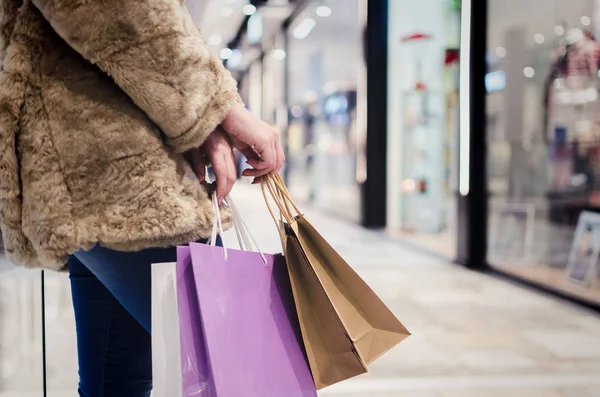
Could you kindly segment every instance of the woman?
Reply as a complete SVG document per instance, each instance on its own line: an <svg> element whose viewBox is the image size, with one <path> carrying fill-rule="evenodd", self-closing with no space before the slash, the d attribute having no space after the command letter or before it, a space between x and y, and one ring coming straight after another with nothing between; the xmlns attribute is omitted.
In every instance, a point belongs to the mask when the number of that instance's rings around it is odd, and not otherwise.
<svg viewBox="0 0 600 397"><path fill-rule="evenodd" d="M76 319L79 356L79 396L132 397L151 395L150 313L150 263L175 260L175 245L208 238L213 220L209 192L202 184L205 156L210 160L216 175L218 200L225 198L236 179L232 145L244 153L253 169L246 170L243 175L258 178L280 168L284 160L277 133L244 110L233 79L208 49L181 0L0 0L0 214L6 253L16 262L32 268L69 269ZM229 214L224 211L224 223L229 224Z"/></svg>

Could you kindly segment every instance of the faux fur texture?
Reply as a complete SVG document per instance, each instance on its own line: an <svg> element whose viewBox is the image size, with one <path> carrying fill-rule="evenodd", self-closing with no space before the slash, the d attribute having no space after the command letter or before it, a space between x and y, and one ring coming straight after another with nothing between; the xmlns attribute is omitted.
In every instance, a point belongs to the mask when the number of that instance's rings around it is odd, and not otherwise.
<svg viewBox="0 0 600 397"><path fill-rule="evenodd" d="M0 217L6 252L15 262L31 267L62 268L70 254L81 248L89 248L98 243L113 249L132 250L185 243L209 236L213 219L209 196L197 180L181 153L200 145L224 118L232 105L240 101L235 82L219 61L211 55L184 6L177 0L0 0L0 194ZM225 211L225 225L230 223L230 214Z"/></svg>

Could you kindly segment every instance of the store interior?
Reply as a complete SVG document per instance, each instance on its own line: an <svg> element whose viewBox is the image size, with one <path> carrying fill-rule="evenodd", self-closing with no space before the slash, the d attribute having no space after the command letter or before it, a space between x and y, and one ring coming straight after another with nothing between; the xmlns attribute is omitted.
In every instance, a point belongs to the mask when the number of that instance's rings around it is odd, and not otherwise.
<svg viewBox="0 0 600 397"><path fill-rule="evenodd" d="M521 2L494 0L489 3L487 102L487 134L489 210L488 261L495 268L543 286L596 303L600 302L600 112L598 96L600 85L599 2L595 0L532 0Z"/></svg>
<svg viewBox="0 0 600 397"><path fill-rule="evenodd" d="M458 95L458 53L460 34L460 1L442 0L424 0L417 3L410 1L400 0L389 3L388 77L389 81L388 100L388 224L389 231L418 245L434 251L449 259L454 259L456 255L456 206L455 195L457 187Z"/></svg>

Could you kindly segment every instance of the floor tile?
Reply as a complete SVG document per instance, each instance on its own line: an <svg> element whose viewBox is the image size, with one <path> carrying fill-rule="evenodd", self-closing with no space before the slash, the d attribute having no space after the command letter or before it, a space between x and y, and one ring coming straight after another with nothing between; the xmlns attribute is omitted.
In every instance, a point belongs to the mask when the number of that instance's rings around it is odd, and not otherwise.
<svg viewBox="0 0 600 397"><path fill-rule="evenodd" d="M550 329L546 330L530 331L525 333L525 337L533 343L538 345L549 351L558 357L567 359L572 358L600 358L600 334L592 334L591 332L577 331L556 331Z"/></svg>
<svg viewBox="0 0 600 397"><path fill-rule="evenodd" d="M475 371L496 370L500 369L509 370L522 370L526 369L537 368L537 364L534 360L519 352L507 350L476 350L462 352L458 354L459 361L470 369Z"/></svg>
<svg viewBox="0 0 600 397"><path fill-rule="evenodd" d="M509 389L505 390L460 390L445 392L441 392L441 397L564 397L556 390L549 389L529 390L514 390Z"/></svg>
<svg viewBox="0 0 600 397"><path fill-rule="evenodd" d="M600 397L600 386L595 388L578 388L560 389L561 397Z"/></svg>
<svg viewBox="0 0 600 397"><path fill-rule="evenodd" d="M432 327L423 331L423 335L431 342L436 345L452 351L460 351L476 349L488 350L499 349L519 349L529 342L519 336L506 333L487 328L478 328L458 330L444 327Z"/></svg>

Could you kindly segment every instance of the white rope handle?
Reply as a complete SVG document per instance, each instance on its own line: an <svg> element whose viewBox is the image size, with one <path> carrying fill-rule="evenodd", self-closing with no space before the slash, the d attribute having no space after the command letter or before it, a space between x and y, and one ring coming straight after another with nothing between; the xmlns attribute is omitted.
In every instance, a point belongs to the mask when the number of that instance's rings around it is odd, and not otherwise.
<svg viewBox="0 0 600 397"><path fill-rule="evenodd" d="M269 264L264 254L261 250L246 224L243 220L232 199L229 197L224 200L224 203L232 210L233 216L233 224L240 248L243 251L251 251L253 247L255 248L265 265ZM218 234L222 235L224 234L219 206L216 193L213 193L212 201L215 218L213 222L212 234L209 243L212 246L216 246L216 243ZM225 261L228 259L227 247L222 240Z"/></svg>
<svg viewBox="0 0 600 397"><path fill-rule="evenodd" d="M250 250L254 247L261 257L266 266L268 262L264 254L243 219L240 212L238 210L231 197L225 198L225 203L231 208L234 218L234 226L239 228L241 233L241 237L246 247L246 250ZM240 248L243 249L241 246L241 241L240 244Z"/></svg>
<svg viewBox="0 0 600 397"><path fill-rule="evenodd" d="M240 241L240 248L242 248L242 243L246 248L247 250L251 250L253 246L252 247L252 242L256 246L255 240L251 237L249 237L250 232L243 220L232 199L230 197L225 200L226 205L231 209L234 217L234 224L240 231L240 236L242 241Z"/></svg>
<svg viewBox="0 0 600 397"><path fill-rule="evenodd" d="M224 234L218 201L217 198L216 193L214 191L212 201L214 212L215 220L214 218L212 233L210 241L210 246L216 246L217 234L223 235ZM224 257L226 261L228 257L227 249L224 242L223 243Z"/></svg>
<svg viewBox="0 0 600 397"><path fill-rule="evenodd" d="M239 246L242 251L252 251L252 243L254 245L265 265L269 265L265 256L259 247L236 207L231 197L227 197L223 202L232 210L233 216L233 224ZM213 192L212 201L215 218L213 222L212 234L209 243L212 246L216 246L217 234L223 235L224 233L216 191ZM222 241L224 252L224 257L226 261L228 258L227 249L224 241ZM205 179L209 184L210 182L208 175L208 167L205 166Z"/></svg>
<svg viewBox="0 0 600 397"><path fill-rule="evenodd" d="M217 231L218 222L221 222L220 211L219 206L217 203L216 190L213 194L212 199L213 210L215 218L214 220L211 238L208 242L212 246L216 245L216 241L218 230ZM238 224L234 222L234 226L240 249L244 250L248 249L243 245L242 238L242 232L240 229ZM209 176L208 166L205 166L205 172L204 174L205 178L205 182L211 183ZM220 234L223 235L222 224L221 226ZM226 243L222 242L224 249Z"/></svg>
<svg viewBox="0 0 600 397"><path fill-rule="evenodd" d="M239 224L240 223L234 220L233 224L238 244L241 250L246 251L251 249L247 243L246 244L246 239L244 235L244 231ZM226 205L229 205L226 203L225 201Z"/></svg>

